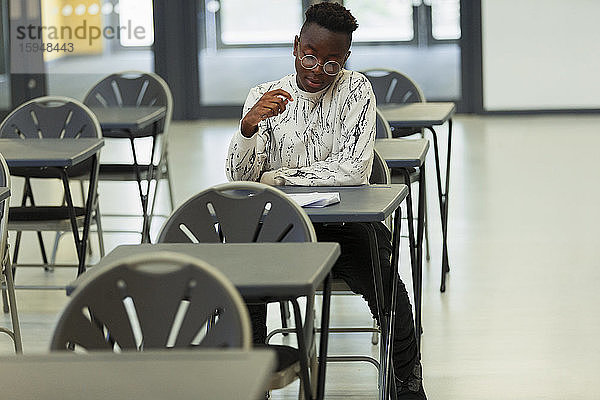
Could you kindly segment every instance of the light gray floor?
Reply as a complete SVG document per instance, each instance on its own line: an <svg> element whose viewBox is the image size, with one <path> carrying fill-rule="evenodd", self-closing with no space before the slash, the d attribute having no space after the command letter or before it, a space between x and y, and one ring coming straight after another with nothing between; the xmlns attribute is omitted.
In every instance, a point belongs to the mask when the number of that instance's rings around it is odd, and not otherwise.
<svg viewBox="0 0 600 400"><path fill-rule="evenodd" d="M600 316L594 306L600 299L596 284L599 280L600 210L598 204L600 173L598 158L600 116L498 117L459 116L455 119L450 204L449 237L451 267L446 294L439 293L440 257L440 235L432 163L429 158L428 185L432 260L424 266L423 359L426 390L430 399L586 399L599 397L600 381L596 378L600 367ZM176 202L180 204L197 191L224 180L223 159L229 138L236 126L236 121L207 121L172 124L171 149ZM46 352L55 319L67 300L61 291L36 292L20 290L18 294L25 353ZM327 399L374 399L376 395L375 370L369 365L330 364L328 370ZM332 311L333 324L371 323L361 298L344 297L335 301ZM101 184L103 212L115 211L126 207L135 210L135 188L123 191L124 184ZM68 269L48 273L37 269L20 269L16 283L44 282L64 284L74 277L76 271ZM330 354L357 350L377 354L367 335L356 334L332 337ZM74 261L74 248L66 236L61 242L59 260ZM135 241L136 236L111 234L106 237L108 247ZM32 235L26 242L24 259L36 260L37 250ZM273 393L275 398L295 399L298 388L294 387ZM0 354L10 354L12 349L8 339L0 336ZM401 274L410 287L405 254ZM61 198L56 190L46 186L43 191L50 197ZM9 324L8 317L0 317L0 323ZM276 314L270 321L276 325Z"/></svg>

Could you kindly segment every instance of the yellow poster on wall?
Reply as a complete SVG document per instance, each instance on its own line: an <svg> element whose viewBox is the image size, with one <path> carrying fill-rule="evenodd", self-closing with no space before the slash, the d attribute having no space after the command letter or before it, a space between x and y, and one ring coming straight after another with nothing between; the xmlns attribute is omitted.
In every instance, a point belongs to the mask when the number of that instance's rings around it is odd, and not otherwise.
<svg viewBox="0 0 600 400"><path fill-rule="evenodd" d="M42 27L27 27L29 36L36 36L41 40L41 44L44 48L44 61L50 61L64 56L79 55L92 55L101 54L103 50L103 19L102 8L99 0L42 0Z"/></svg>

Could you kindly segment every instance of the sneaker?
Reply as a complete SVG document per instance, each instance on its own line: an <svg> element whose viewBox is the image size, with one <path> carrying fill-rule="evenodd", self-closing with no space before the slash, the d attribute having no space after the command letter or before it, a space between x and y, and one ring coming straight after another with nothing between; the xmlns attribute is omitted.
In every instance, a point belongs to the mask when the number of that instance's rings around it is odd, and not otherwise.
<svg viewBox="0 0 600 400"><path fill-rule="evenodd" d="M423 388L422 381L422 368L420 363L417 363L414 368L412 373L409 376L402 380L398 379L396 381L396 394L397 400L426 400L427 398Z"/></svg>

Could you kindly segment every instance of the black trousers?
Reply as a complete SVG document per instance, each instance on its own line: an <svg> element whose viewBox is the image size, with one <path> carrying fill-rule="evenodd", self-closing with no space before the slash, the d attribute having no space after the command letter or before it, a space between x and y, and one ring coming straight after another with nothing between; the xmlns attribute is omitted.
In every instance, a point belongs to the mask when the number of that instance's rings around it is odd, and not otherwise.
<svg viewBox="0 0 600 400"><path fill-rule="evenodd" d="M332 270L334 278L341 278L346 282L353 292L362 295L367 302L373 316L378 320L374 282L367 231L363 223L348 223L341 225L314 224L319 242L338 242L341 247L341 254ZM411 373L415 364L418 361L416 339L411 304L404 284L399 278L396 293L396 320L393 335L393 350L392 361L396 378L403 379ZM385 225L381 223L374 223L378 244L380 265L383 277L385 302L389 302L391 295L391 282L384 278L390 275L392 246L391 239L391 234ZM255 343L264 343L267 334L266 323L266 305L249 305Z"/></svg>

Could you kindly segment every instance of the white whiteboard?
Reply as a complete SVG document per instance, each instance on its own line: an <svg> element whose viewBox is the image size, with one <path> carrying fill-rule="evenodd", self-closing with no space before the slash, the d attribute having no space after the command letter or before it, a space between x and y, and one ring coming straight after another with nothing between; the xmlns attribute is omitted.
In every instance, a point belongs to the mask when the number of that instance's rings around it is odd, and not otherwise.
<svg viewBox="0 0 600 400"><path fill-rule="evenodd" d="M583 109L600 108L600 0L482 0L482 29L483 97L484 109L490 111L522 110Z"/></svg>

